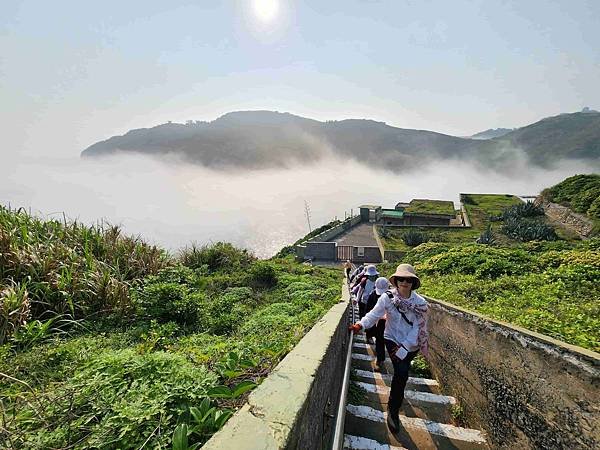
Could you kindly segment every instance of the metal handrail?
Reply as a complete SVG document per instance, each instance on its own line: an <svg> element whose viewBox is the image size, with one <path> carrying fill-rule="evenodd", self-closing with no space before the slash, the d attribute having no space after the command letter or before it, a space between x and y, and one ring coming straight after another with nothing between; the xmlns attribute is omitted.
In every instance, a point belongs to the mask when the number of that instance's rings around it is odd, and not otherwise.
<svg viewBox="0 0 600 450"><path fill-rule="evenodd" d="M340 450L343 448L344 440L344 427L346 407L347 397L349 384L351 360L352 346L354 333L351 329L348 345L343 381L336 419L335 429L333 441L332 450ZM351 322L354 323L355 319L355 311L351 291L350 293ZM348 286L349 292L351 288Z"/></svg>

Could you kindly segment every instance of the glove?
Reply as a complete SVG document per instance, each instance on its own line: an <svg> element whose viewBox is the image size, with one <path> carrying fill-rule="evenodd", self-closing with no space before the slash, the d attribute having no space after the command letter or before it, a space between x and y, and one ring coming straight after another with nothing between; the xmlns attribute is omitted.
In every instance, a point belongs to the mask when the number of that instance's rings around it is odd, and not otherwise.
<svg viewBox="0 0 600 450"><path fill-rule="evenodd" d="M362 325L358 322L354 324L349 326L349 330L355 332L355 333L359 332L362 328Z"/></svg>

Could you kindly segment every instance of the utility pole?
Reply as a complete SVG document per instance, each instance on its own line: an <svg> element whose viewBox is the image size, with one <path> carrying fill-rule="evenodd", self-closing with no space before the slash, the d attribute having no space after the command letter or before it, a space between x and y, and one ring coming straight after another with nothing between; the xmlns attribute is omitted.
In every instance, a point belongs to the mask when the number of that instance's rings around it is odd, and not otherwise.
<svg viewBox="0 0 600 450"><path fill-rule="evenodd" d="M305 214L307 221L309 229L309 233L312 232L311 224L310 220L311 216L310 208L307 201L305 199L304 203L305 207Z"/></svg>

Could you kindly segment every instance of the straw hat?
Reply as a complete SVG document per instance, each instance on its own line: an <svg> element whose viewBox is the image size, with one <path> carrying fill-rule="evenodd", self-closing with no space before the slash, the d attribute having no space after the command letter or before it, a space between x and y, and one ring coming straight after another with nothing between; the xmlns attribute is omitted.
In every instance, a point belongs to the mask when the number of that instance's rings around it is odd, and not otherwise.
<svg viewBox="0 0 600 450"><path fill-rule="evenodd" d="M413 278L416 280L413 283L412 289L415 290L420 287L420 280L416 273L416 272L413 266L409 264L400 264L397 268L395 273L389 278L390 283L395 287L396 286L395 279L396 277Z"/></svg>

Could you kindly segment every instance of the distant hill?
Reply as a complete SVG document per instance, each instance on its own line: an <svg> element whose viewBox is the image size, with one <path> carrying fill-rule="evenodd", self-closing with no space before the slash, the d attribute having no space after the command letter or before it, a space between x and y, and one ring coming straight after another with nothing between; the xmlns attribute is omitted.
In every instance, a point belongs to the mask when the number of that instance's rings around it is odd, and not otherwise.
<svg viewBox="0 0 600 450"><path fill-rule="evenodd" d="M444 159L458 159L478 162L492 168L514 160L514 153L522 149L534 164L550 165L564 158L587 159L600 162L600 113L575 113L550 118L510 132L500 137L484 140L455 137L430 131L396 128L381 122L359 119L322 122L286 113L267 111L242 111L229 113L211 122L168 123L145 129L132 130L122 136L115 136L92 145L82 152L83 158L128 152L136 152L153 155L176 155L194 163L213 168L252 168L285 167L315 162L330 156L351 158L382 169L397 170L419 167L428 161Z"/></svg>
<svg viewBox="0 0 600 450"><path fill-rule="evenodd" d="M564 114L543 119L535 123L515 130L495 140L504 142L510 146L523 149L527 154L531 162L535 164L546 165L554 161L565 159L581 159L593 161L597 163L600 159L600 113L589 110L576 113Z"/></svg>
<svg viewBox="0 0 600 450"><path fill-rule="evenodd" d="M485 140L500 137L514 130L515 129L503 128L498 128L496 129L489 129L470 136L470 138L474 139L478 139Z"/></svg>

